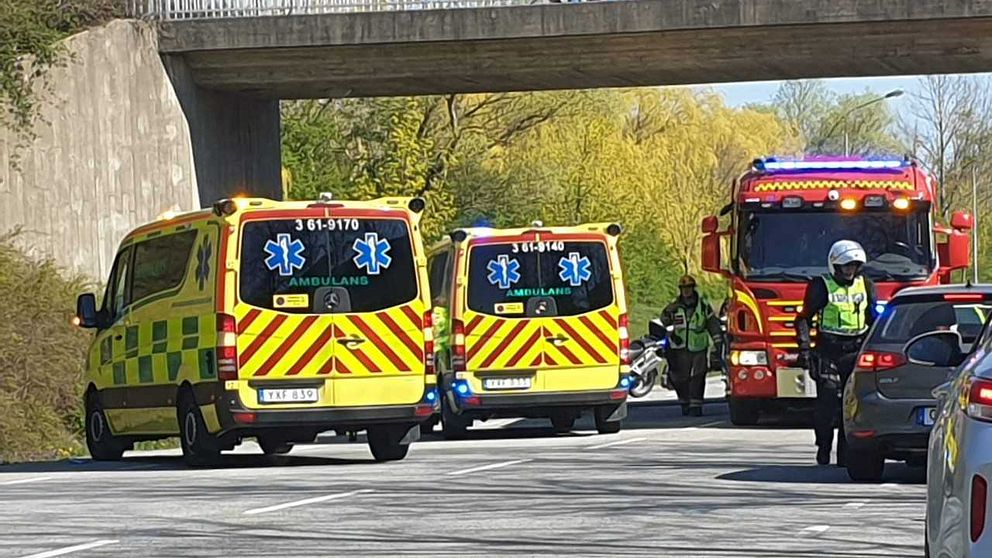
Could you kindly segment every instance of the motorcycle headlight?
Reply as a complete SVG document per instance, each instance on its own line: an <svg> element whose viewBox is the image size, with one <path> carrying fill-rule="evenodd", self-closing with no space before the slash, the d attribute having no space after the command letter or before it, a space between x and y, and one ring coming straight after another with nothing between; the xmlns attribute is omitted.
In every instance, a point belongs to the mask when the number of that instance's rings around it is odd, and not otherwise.
<svg viewBox="0 0 992 558"><path fill-rule="evenodd" d="M746 366L767 365L768 361L767 353L764 351L743 350L741 351L733 351L731 354L731 363L734 365Z"/></svg>

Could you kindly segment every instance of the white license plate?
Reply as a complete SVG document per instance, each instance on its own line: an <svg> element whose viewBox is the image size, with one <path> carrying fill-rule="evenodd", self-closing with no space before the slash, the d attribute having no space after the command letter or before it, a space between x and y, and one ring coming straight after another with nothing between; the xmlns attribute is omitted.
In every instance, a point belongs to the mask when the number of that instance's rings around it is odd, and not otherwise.
<svg viewBox="0 0 992 558"><path fill-rule="evenodd" d="M518 390L529 389L532 385L532 377L506 377L504 378L487 378L483 379L483 388L487 390Z"/></svg>
<svg viewBox="0 0 992 558"><path fill-rule="evenodd" d="M318 388L293 388L291 389L258 389L258 395L260 403L306 403L317 402L319 399L319 392Z"/></svg>
<svg viewBox="0 0 992 558"><path fill-rule="evenodd" d="M935 422L937 409L934 407L918 408L917 415L917 422L924 426L932 426Z"/></svg>

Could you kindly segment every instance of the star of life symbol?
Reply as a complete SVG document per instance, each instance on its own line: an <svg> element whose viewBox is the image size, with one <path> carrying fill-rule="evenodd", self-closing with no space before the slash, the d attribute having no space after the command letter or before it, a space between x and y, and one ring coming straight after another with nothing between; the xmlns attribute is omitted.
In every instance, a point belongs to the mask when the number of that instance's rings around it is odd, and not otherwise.
<svg viewBox="0 0 992 558"><path fill-rule="evenodd" d="M305 248L302 242L298 239L293 239L290 234L276 234L276 241L269 239L263 249L269 255L264 262L269 270L278 270L279 276L291 276L295 269L301 269L307 260L303 255Z"/></svg>
<svg viewBox="0 0 992 558"><path fill-rule="evenodd" d="M504 254L498 256L496 260L490 260L487 264L486 269L490 272L487 278L490 283L497 286L501 289L508 289L514 284L518 282L521 278L519 271L520 265L516 258L510 260L509 256Z"/></svg>
<svg viewBox="0 0 992 558"><path fill-rule="evenodd" d="M383 269L387 269L390 266L392 259L388 253L391 248L390 243L385 239L380 239L377 233L366 233L363 238L357 238L352 246L357 255L352 259L358 268L365 268L367 274L372 275L378 275Z"/></svg>
<svg viewBox="0 0 992 558"><path fill-rule="evenodd" d="M570 252L567 257L562 257L559 261L559 266L560 270L559 276L561 280L574 287L578 287L591 277L590 262L588 258L584 256L580 257L577 252Z"/></svg>

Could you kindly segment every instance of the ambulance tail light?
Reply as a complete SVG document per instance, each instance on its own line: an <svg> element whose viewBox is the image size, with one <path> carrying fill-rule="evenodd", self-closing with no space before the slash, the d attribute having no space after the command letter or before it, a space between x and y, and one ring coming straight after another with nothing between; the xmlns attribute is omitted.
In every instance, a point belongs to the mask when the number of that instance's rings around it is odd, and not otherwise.
<svg viewBox="0 0 992 558"><path fill-rule="evenodd" d="M429 310L424 313L423 318L424 352L424 356L425 374L429 376L435 374L434 353L433 324L433 311Z"/></svg>
<svg viewBox="0 0 992 558"><path fill-rule="evenodd" d="M217 319L217 346L216 350L218 375L218 380L238 380L237 340L236 332L237 328L236 320L233 316L226 314L218 314Z"/></svg>
<svg viewBox="0 0 992 558"><path fill-rule="evenodd" d="M453 336L452 345L452 355L451 360L453 371L457 372L461 371L465 371L466 365L465 332L464 323L460 320L452 320L452 332Z"/></svg>
<svg viewBox="0 0 992 558"><path fill-rule="evenodd" d="M618 327L618 331L620 340L619 351L620 360L622 365L631 365L630 350L630 342L628 326L629 326L628 316L625 313L619 316Z"/></svg>

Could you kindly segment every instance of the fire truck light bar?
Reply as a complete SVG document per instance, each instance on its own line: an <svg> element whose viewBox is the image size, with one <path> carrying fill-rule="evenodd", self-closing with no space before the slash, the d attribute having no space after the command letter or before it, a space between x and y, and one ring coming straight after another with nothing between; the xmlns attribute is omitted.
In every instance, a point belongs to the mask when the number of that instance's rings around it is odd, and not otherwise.
<svg viewBox="0 0 992 558"><path fill-rule="evenodd" d="M910 166L910 162L906 160L874 160L852 161L790 161L762 160L754 161L754 167L758 170L772 171L781 170L866 170L895 169Z"/></svg>

